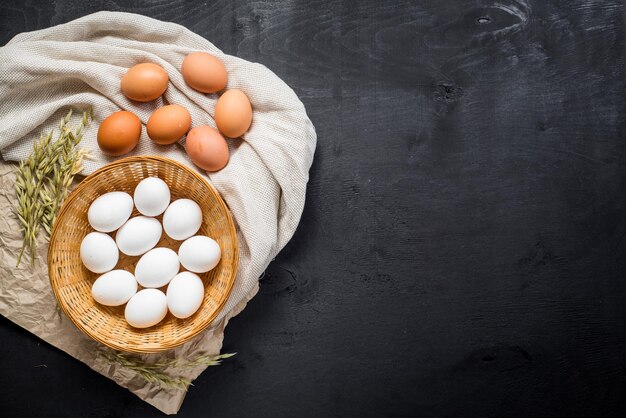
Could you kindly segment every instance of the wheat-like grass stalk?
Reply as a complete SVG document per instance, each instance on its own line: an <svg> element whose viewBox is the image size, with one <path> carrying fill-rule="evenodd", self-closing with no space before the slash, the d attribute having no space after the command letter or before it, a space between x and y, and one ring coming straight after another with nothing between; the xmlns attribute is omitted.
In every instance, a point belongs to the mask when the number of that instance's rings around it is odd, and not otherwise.
<svg viewBox="0 0 626 418"><path fill-rule="evenodd" d="M82 161L89 156L86 151L77 147L83 136L83 130L93 115L92 108L83 113L82 121L76 129L72 129L68 124L72 114L71 109L61 121L59 126L60 132L57 139L53 141L53 132L41 137L34 144L33 151L30 156L19 164L16 176L15 188L17 196L17 203L15 209L23 235L23 242L17 263L18 267L27 247L30 254L31 265L33 265L36 252L36 239L42 226L48 239L58 211L67 194L75 175L82 170Z"/></svg>
<svg viewBox="0 0 626 418"><path fill-rule="evenodd" d="M236 353L223 354L214 356L200 356L191 360L176 359L164 360L154 363L146 363L137 358L125 354L120 352L108 350L100 350L99 355L111 363L115 363L136 372L146 381L150 383L156 383L164 387L176 388L186 390L192 385L191 380L185 377L179 376L172 376L164 372L164 368L173 368L175 369L188 368L200 365L215 366L221 364L221 360L229 358L235 355Z"/></svg>

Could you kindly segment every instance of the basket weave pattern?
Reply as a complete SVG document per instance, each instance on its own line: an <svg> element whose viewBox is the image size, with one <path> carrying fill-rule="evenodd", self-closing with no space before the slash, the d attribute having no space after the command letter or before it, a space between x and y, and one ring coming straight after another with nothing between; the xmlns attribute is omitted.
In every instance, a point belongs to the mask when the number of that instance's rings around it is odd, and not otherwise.
<svg viewBox="0 0 626 418"><path fill-rule="evenodd" d="M141 156L121 159L107 165L84 179L68 197L60 210L51 236L48 254L48 267L51 286L60 306L68 317L78 328L97 341L113 349L130 352L147 353L171 349L187 341L208 327L225 303L230 293L236 276L238 261L238 247L235 227L228 208L215 189L198 174L187 167L171 159L152 156ZM178 319L169 313L158 325L145 329L136 329L127 324L124 317L125 305L118 307L103 306L94 301L91 295L91 286L99 275L91 272L84 267L80 258L80 245L84 236L93 231L86 218L90 204L102 194L113 191L124 191L132 195L137 184L143 179L152 176L160 177L170 188L172 201L181 198L188 198L197 202L203 210L203 223L197 235L206 235L217 241L222 251L221 260L213 270L200 275L206 289L202 305L194 315L186 319ZM120 252L120 259L115 269L123 269L132 272L140 256L126 256ZM157 247L167 247L177 251L182 242L174 240L163 234ZM132 216L140 214L134 209Z"/></svg>

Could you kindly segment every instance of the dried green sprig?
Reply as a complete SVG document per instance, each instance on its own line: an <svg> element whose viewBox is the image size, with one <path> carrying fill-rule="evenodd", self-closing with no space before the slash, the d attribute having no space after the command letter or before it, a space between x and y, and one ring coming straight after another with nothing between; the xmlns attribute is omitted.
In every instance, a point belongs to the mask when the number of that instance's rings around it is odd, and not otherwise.
<svg viewBox="0 0 626 418"><path fill-rule="evenodd" d="M58 211L62 203L66 198L75 175L79 173L83 167L82 163L85 159L90 157L88 151L82 148L78 148L77 145L82 139L82 127L85 125L80 125L77 130L76 135L70 131L67 132L67 140L60 146L58 151L60 155L59 160L60 163L55 165L42 190L41 196L44 206L42 225L46 233L47 239L50 236L56 217ZM86 112L83 119L85 121Z"/></svg>
<svg viewBox="0 0 626 418"><path fill-rule="evenodd" d="M146 381L150 383L156 383L164 387L176 388L186 390L192 385L191 380L181 376L172 376L164 372L164 369L169 368L177 369L194 367L199 365L214 366L221 364L221 360L229 358L235 355L236 353L223 354L215 356L201 356L191 360L174 359L164 360L154 363L145 363L136 357L132 357L120 352L108 350L100 350L99 355L112 363L116 363L128 369L135 371Z"/></svg>
<svg viewBox="0 0 626 418"><path fill-rule="evenodd" d="M20 163L17 171L15 187L17 198L17 204L15 209L23 234L23 242L17 263L18 267L27 247L30 253L31 266L34 262L36 250L36 239L42 225L48 238L56 218L56 214L67 194L75 175L82 170L82 161L89 156L86 151L77 147L83 136L83 130L93 116L93 110L89 109L83 113L82 121L76 129L72 129L68 124L72 114L71 109L61 121L59 128L60 132L56 140L52 142L53 136L53 131L36 141L31 155Z"/></svg>
<svg viewBox="0 0 626 418"><path fill-rule="evenodd" d="M17 173L15 187L17 195L17 202L16 211L24 237L22 248L17 262L18 266L26 248L30 248L31 264L34 260L35 250L35 243L44 209L40 202L40 195L41 189L45 180L55 163L56 156L48 151L52 140L52 132L34 144L33 152L27 159L20 162Z"/></svg>

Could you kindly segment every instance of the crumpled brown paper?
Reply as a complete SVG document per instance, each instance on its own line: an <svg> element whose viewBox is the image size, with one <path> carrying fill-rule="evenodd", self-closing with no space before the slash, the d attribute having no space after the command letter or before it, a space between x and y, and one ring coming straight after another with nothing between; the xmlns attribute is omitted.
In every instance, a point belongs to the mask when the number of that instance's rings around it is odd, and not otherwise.
<svg viewBox="0 0 626 418"><path fill-rule="evenodd" d="M46 259L48 245L41 233L38 241L37 256L34 266L30 266L28 257L25 257L19 267L15 268L22 243L21 233L15 216L8 215L0 218L0 314L86 364L94 370L108 377L165 413L173 414L178 411L184 399L186 392L181 389L161 387L157 384L149 384L137 373L107 360L100 354L102 350L110 350L79 331L58 307L49 282ZM224 318L206 331L187 343L169 352L143 355L133 354L133 358L140 358L147 363L154 363L164 359L181 358L196 358L202 355L214 355L219 353L222 344L223 332L228 320ZM0 158L0 213L9 214L13 211L15 199L14 189L16 164L4 162ZM194 380L207 366L200 365L190 368L165 369L165 373ZM256 293L257 288L227 316L229 318L239 313Z"/></svg>

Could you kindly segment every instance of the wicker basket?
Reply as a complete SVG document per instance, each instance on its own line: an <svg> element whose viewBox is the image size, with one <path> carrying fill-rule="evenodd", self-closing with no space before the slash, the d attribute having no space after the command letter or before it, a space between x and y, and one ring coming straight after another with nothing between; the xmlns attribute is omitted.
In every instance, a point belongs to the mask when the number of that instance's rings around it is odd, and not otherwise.
<svg viewBox="0 0 626 418"><path fill-rule="evenodd" d="M50 241L48 256L49 275L52 288L61 308L74 324L93 339L113 349L130 352L147 353L171 349L187 341L205 329L217 315L227 300L236 276L238 261L238 248L236 232L229 210L215 189L194 171L170 159L151 156L141 156L122 159L107 165L84 179L68 197L60 210ZM91 287L98 275L87 270L80 260L79 249L83 237L93 230L87 221L87 212L90 205L98 196L111 191L124 191L132 194L139 181L150 176L157 176L166 182L170 188L172 201L179 198L190 198L199 204L203 212L203 222L198 234L210 236L218 242L222 251L221 260L217 267L207 273L201 275L205 288L204 300L199 310L189 318L181 320L169 314L157 325L144 329L136 329L127 324L124 317L124 306L108 307L96 303L91 296ZM134 271L134 266L140 257L131 257L120 253L120 259L116 268ZM172 240L164 234L157 246L177 250L181 242ZM135 209L133 216L139 214Z"/></svg>

